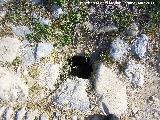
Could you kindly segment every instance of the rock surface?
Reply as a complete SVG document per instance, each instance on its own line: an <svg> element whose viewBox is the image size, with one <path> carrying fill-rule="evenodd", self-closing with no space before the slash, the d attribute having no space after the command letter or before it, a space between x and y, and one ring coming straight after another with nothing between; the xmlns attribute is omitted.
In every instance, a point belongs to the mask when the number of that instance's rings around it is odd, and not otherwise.
<svg viewBox="0 0 160 120"><path fill-rule="evenodd" d="M20 51L21 51L22 63L24 66L29 66L33 64L34 62L35 64L35 46L30 46L30 44L27 40L23 40L25 41L22 41L22 45Z"/></svg>
<svg viewBox="0 0 160 120"><path fill-rule="evenodd" d="M116 74L112 69L107 67L104 63L101 63L99 66L99 68L97 70L96 82L95 87L97 93L101 98L102 105L101 106L104 112L107 114L109 113L114 114L118 116L124 113L126 113L127 107L127 102L126 87L124 83L122 82L121 81Z"/></svg>
<svg viewBox="0 0 160 120"><path fill-rule="evenodd" d="M130 27L126 30L126 34L129 36L137 36L137 35L139 31L138 32L138 27L136 23L132 23Z"/></svg>
<svg viewBox="0 0 160 120"><path fill-rule="evenodd" d="M59 104L64 105L62 106L66 106L70 108L79 110L84 111L90 111L89 105L90 107L89 97L88 99L86 90L88 83L88 79L77 78L77 77L73 79L67 79L65 83L63 84L61 89L56 93L55 101Z"/></svg>
<svg viewBox="0 0 160 120"><path fill-rule="evenodd" d="M142 86L144 84L145 72L145 66L141 64L136 63L135 61L131 60L127 65L126 70L125 68L125 73L126 75L132 83L136 86Z"/></svg>
<svg viewBox="0 0 160 120"><path fill-rule="evenodd" d="M20 45L20 41L16 38L7 37L5 38L0 39L0 61L5 62L11 62L17 57L19 50Z"/></svg>
<svg viewBox="0 0 160 120"><path fill-rule="evenodd" d="M50 54L51 54L53 47L53 45L49 43L38 43L38 45L36 49L36 59L39 60L41 59L39 58L46 57Z"/></svg>
<svg viewBox="0 0 160 120"><path fill-rule="evenodd" d="M149 40L149 39L145 34L141 34L141 36L133 42L132 48L132 52L137 55L140 59L144 59L146 57L147 47Z"/></svg>
<svg viewBox="0 0 160 120"><path fill-rule="evenodd" d="M60 65L58 64L46 63L48 64L43 65L41 69L39 74L38 83L43 86L52 90L56 87L54 86L57 81L56 81L60 74Z"/></svg>
<svg viewBox="0 0 160 120"><path fill-rule="evenodd" d="M0 5L2 5L12 0L0 0Z"/></svg>
<svg viewBox="0 0 160 120"><path fill-rule="evenodd" d="M57 6L58 5L53 5L51 9L52 11L52 15L55 19L59 18L60 15L64 14L64 13L61 7Z"/></svg>
<svg viewBox="0 0 160 120"><path fill-rule="evenodd" d="M28 89L27 85L23 83L20 79L20 76L16 74L14 74L11 70L10 72L7 68L3 67L0 67L0 98L11 102L14 101L20 101L22 102L26 100L28 95Z"/></svg>
<svg viewBox="0 0 160 120"><path fill-rule="evenodd" d="M30 29L26 26L13 26L11 27L13 32L18 36L26 37L24 36L31 33Z"/></svg>
<svg viewBox="0 0 160 120"><path fill-rule="evenodd" d="M111 47L110 53L111 57L115 59L117 61L122 61L124 57L128 52L129 48L129 45L119 38L118 38L112 42Z"/></svg>

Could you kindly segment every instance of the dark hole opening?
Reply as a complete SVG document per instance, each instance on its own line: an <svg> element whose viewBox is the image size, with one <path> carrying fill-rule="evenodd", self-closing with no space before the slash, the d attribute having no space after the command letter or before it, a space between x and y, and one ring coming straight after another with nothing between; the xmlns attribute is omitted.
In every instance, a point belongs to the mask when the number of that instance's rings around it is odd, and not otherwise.
<svg viewBox="0 0 160 120"><path fill-rule="evenodd" d="M91 74L93 70L92 65L90 62L90 58L89 57L79 56L73 56L73 57L69 59L69 64L71 67L70 75L79 77L80 78L87 79L91 77Z"/></svg>

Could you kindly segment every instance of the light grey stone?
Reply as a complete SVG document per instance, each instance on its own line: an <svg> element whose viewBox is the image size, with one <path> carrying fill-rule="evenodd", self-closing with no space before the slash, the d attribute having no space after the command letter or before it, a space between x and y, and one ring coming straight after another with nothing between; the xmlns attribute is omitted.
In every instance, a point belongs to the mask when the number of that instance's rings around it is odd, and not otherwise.
<svg viewBox="0 0 160 120"><path fill-rule="evenodd" d="M145 66L141 64L134 62L136 61L131 60L127 65L125 70L125 74L132 83L136 86L142 86L144 83L145 70Z"/></svg>
<svg viewBox="0 0 160 120"><path fill-rule="evenodd" d="M0 10L0 21L1 19L2 18L6 15L7 11L5 10Z"/></svg>
<svg viewBox="0 0 160 120"><path fill-rule="evenodd" d="M118 31L118 28L116 26L112 25L108 26L105 26L101 28L96 30L97 33L105 33L114 32Z"/></svg>
<svg viewBox="0 0 160 120"><path fill-rule="evenodd" d="M76 78L70 79L68 78L64 84L63 84L61 88L56 94L55 100L58 104L69 107L69 108L76 109L82 111L86 111L84 112L90 111L89 105L90 107L89 97L88 99L86 90L87 86L89 83L88 84L88 79L84 79L75 77Z"/></svg>
<svg viewBox="0 0 160 120"><path fill-rule="evenodd" d="M148 45L149 39L145 34L141 34L141 36L136 39L133 43L132 48L132 52L137 55L139 55L137 56L141 59L144 59L146 56L147 49Z"/></svg>
<svg viewBox="0 0 160 120"><path fill-rule="evenodd" d="M58 5L53 5L51 9L52 11L52 16L56 19L60 17L60 15L64 14L64 12L61 7L57 6Z"/></svg>
<svg viewBox="0 0 160 120"><path fill-rule="evenodd" d="M4 106L0 107L0 117L1 119L3 114L4 114L6 108L7 107Z"/></svg>
<svg viewBox="0 0 160 120"><path fill-rule="evenodd" d="M42 2L42 0L30 0L32 4L41 4Z"/></svg>
<svg viewBox="0 0 160 120"><path fill-rule="evenodd" d="M24 66L29 66L35 63L35 46L30 46L30 44L27 40L23 40L25 41L22 41L21 51L22 63Z"/></svg>
<svg viewBox="0 0 160 120"><path fill-rule="evenodd" d="M125 55L127 55L129 49L129 45L124 41L119 38L117 38L112 42L110 52L110 56L117 61L122 61L124 59Z"/></svg>
<svg viewBox="0 0 160 120"><path fill-rule="evenodd" d="M0 5L6 4L8 2L12 0L0 0Z"/></svg>
<svg viewBox="0 0 160 120"><path fill-rule="evenodd" d="M13 119L14 113L13 109L11 108L13 107L8 107L5 111L3 115L3 119L5 120L9 120Z"/></svg>
<svg viewBox="0 0 160 120"><path fill-rule="evenodd" d="M100 106L105 115L109 113L114 114L118 116L120 116L122 114L126 113L127 107L127 101L126 86L121 80L120 78L113 69L105 65L105 63L100 63L96 73L96 80L95 89L97 93L97 95L101 98L100 101Z"/></svg>
<svg viewBox="0 0 160 120"><path fill-rule="evenodd" d="M32 17L38 20L41 24L45 25L49 25L50 27L51 23L51 20L47 18L42 17L33 12L32 15Z"/></svg>
<svg viewBox="0 0 160 120"><path fill-rule="evenodd" d="M27 114L26 120L35 120L35 118L39 116L40 112L39 113L38 109L37 109L33 111L28 111Z"/></svg>
<svg viewBox="0 0 160 120"><path fill-rule="evenodd" d="M5 62L11 62L18 56L20 45L20 41L17 39L19 38L15 38L8 37L0 39L0 61Z"/></svg>
<svg viewBox="0 0 160 120"><path fill-rule="evenodd" d="M132 23L130 27L126 30L126 34L129 36L137 36L137 35L139 31L138 32L138 27L136 23Z"/></svg>
<svg viewBox="0 0 160 120"><path fill-rule="evenodd" d="M50 43L38 43L36 50L36 59L39 60L41 59L39 58L46 57L50 54L51 54L53 47L54 46Z"/></svg>
<svg viewBox="0 0 160 120"><path fill-rule="evenodd" d="M43 113L40 117L40 120L49 120L49 116L47 114Z"/></svg>
<svg viewBox="0 0 160 120"><path fill-rule="evenodd" d="M54 86L57 81L58 76L59 78L60 72L60 65L58 64L47 63L47 64L42 65L42 67L41 67L38 79L38 83L44 87L48 88L49 89L54 90L55 86Z"/></svg>
<svg viewBox="0 0 160 120"><path fill-rule="evenodd" d="M20 110L16 111L15 118L15 120L22 120L25 115L26 111L27 112L25 108L21 108Z"/></svg>
<svg viewBox="0 0 160 120"><path fill-rule="evenodd" d="M10 101L10 102L14 101L23 102L27 99L28 93L28 86L20 79L20 75L13 73L15 72L10 71L6 68L4 67L0 67L0 99Z"/></svg>
<svg viewBox="0 0 160 120"><path fill-rule="evenodd" d="M30 27L24 26L13 26L11 27L13 32L18 36L26 37L24 36L31 33L31 32L29 28Z"/></svg>

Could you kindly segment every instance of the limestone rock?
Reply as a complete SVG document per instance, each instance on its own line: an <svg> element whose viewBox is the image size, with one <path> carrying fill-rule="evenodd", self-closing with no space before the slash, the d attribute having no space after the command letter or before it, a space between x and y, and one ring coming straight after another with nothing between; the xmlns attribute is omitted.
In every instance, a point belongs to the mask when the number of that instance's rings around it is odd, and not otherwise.
<svg viewBox="0 0 160 120"><path fill-rule="evenodd" d="M7 62L12 62L17 56L19 52L20 42L17 38L5 37L7 38L4 38L0 39L0 61Z"/></svg>
<svg viewBox="0 0 160 120"><path fill-rule="evenodd" d="M38 43L38 45L36 49L36 59L39 60L41 59L39 58L46 57L50 54L51 54L53 47L53 45L49 43Z"/></svg>
<svg viewBox="0 0 160 120"><path fill-rule="evenodd" d="M0 99L6 100L11 102L14 101L23 102L27 99L28 93L28 89L27 85L23 83L20 79L20 76L16 74L4 67L0 67Z"/></svg>
<svg viewBox="0 0 160 120"><path fill-rule="evenodd" d="M18 36L26 37L24 36L31 33L30 29L26 26L13 26L11 27L13 32Z"/></svg>
<svg viewBox="0 0 160 120"><path fill-rule="evenodd" d="M129 45L119 38L118 38L112 42L111 47L110 53L111 57L115 59L117 61L122 61L124 57L128 52L129 48Z"/></svg>
<svg viewBox="0 0 160 120"><path fill-rule="evenodd" d="M89 105L90 107L89 97L88 99L86 90L88 83L88 79L76 78L78 77L71 79L68 78L64 84L63 84L61 88L56 94L55 100L57 103L70 108L79 110L84 111L90 111Z"/></svg>
<svg viewBox="0 0 160 120"><path fill-rule="evenodd" d="M136 55L141 59L144 59L146 57L147 47L149 40L149 39L145 34L141 34L141 36L133 42L132 48L132 52Z"/></svg>
<svg viewBox="0 0 160 120"><path fill-rule="evenodd" d="M23 40L25 41L22 41L22 45L20 50L21 50L22 64L25 66L29 66L33 64L34 62L35 64L35 46L30 46L30 44L27 40Z"/></svg>
<svg viewBox="0 0 160 120"><path fill-rule="evenodd" d="M58 64L46 63L48 64L43 65L41 68L38 80L38 83L43 86L52 90L55 88L54 86L57 81L56 81L60 74L60 65Z"/></svg>
<svg viewBox="0 0 160 120"><path fill-rule="evenodd" d="M125 68L125 73L126 75L132 83L136 86L142 86L144 84L145 72L145 66L141 64L136 63L135 61L131 60L127 65L126 70Z"/></svg>
<svg viewBox="0 0 160 120"><path fill-rule="evenodd" d="M102 104L101 106L103 110L107 115L109 111L109 113L117 115L117 116L122 114L126 112L127 108L127 102L126 87L124 83L120 80L116 74L112 69L107 67L104 63L101 63L98 68L97 70L96 83L95 87L97 94L103 99L101 100Z"/></svg>
<svg viewBox="0 0 160 120"><path fill-rule="evenodd" d="M21 108L20 110L16 111L15 118L17 120L22 120L25 115L26 112L28 112L24 109L26 108Z"/></svg>
<svg viewBox="0 0 160 120"><path fill-rule="evenodd" d="M59 18L60 15L64 14L64 13L61 7L57 6L58 5L53 5L51 9L52 11L52 15L55 19Z"/></svg>
<svg viewBox="0 0 160 120"><path fill-rule="evenodd" d="M132 23L130 27L126 30L126 34L129 36L137 36L137 35L139 31L138 32L138 27L136 23Z"/></svg>

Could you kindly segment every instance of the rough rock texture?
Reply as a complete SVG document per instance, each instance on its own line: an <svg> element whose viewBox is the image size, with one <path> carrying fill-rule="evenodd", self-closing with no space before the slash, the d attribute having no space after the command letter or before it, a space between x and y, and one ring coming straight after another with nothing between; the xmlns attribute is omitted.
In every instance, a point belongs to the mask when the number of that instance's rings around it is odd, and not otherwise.
<svg viewBox="0 0 160 120"><path fill-rule="evenodd" d="M39 58L46 57L52 52L53 46L52 44L48 43L38 43L38 45L36 49L36 59L39 60L41 59Z"/></svg>
<svg viewBox="0 0 160 120"><path fill-rule="evenodd" d="M101 28L96 30L97 33L104 33L117 32L118 30L118 28L116 26L112 25L108 26L105 26Z"/></svg>
<svg viewBox="0 0 160 120"><path fill-rule="evenodd" d="M26 37L24 36L31 33L30 29L26 26L13 26L11 27L13 32L18 36Z"/></svg>
<svg viewBox="0 0 160 120"><path fill-rule="evenodd" d="M111 47L110 53L111 57L118 61L121 61L127 53L129 48L128 44L124 42L124 41L119 38L118 38L112 42Z"/></svg>
<svg viewBox="0 0 160 120"><path fill-rule="evenodd" d="M127 102L126 87L124 83L122 82L121 81L116 74L112 69L107 67L104 63L102 63L98 66L100 67L97 69L96 83L95 88L97 93L102 99L102 106L101 106L104 112L106 113L110 112L109 113L117 115L117 116L122 114L126 112L127 108Z"/></svg>
<svg viewBox="0 0 160 120"><path fill-rule="evenodd" d="M132 52L136 55L141 59L145 58L146 57L147 47L149 40L149 39L145 34L141 34L141 36L133 42L132 48Z"/></svg>
<svg viewBox="0 0 160 120"><path fill-rule="evenodd" d="M22 45L20 51L21 51L22 63L24 66L28 66L32 65L35 61L35 46L30 46L30 43L26 40L25 39L22 43Z"/></svg>
<svg viewBox="0 0 160 120"><path fill-rule="evenodd" d="M0 0L0 5L2 5L10 1L13 1L11 0Z"/></svg>
<svg viewBox="0 0 160 120"><path fill-rule="evenodd" d="M129 36L137 36L137 35L139 31L138 32L138 27L136 23L132 23L130 27L126 30L126 34Z"/></svg>
<svg viewBox="0 0 160 120"><path fill-rule="evenodd" d="M7 107L9 108L6 108L5 112L4 110L3 119L5 120L9 120L13 119L14 115L14 112L12 107Z"/></svg>
<svg viewBox="0 0 160 120"><path fill-rule="evenodd" d="M42 17L33 12L32 14L33 18L38 19L39 22L44 25L50 25L51 24L51 20L47 18Z"/></svg>
<svg viewBox="0 0 160 120"><path fill-rule="evenodd" d="M0 61L7 62L5 61L10 62L11 62L17 57L19 50L20 45L20 41L16 38L7 37L5 38L0 39Z"/></svg>
<svg viewBox="0 0 160 120"><path fill-rule="evenodd" d="M57 6L58 5L53 5L51 9L52 11L52 15L55 19L59 18L60 15L64 14L64 13L61 7Z"/></svg>
<svg viewBox="0 0 160 120"><path fill-rule="evenodd" d="M28 95L28 89L27 85L23 83L20 79L20 76L16 74L14 74L11 70L10 72L7 68L3 67L0 67L0 98L11 102L12 101L23 101L21 102L25 101Z"/></svg>
<svg viewBox="0 0 160 120"><path fill-rule="evenodd" d="M135 86L142 86L144 84L145 72L145 66L141 64L136 63L135 61L131 60L127 65L126 69L125 70L125 74L129 79Z"/></svg>
<svg viewBox="0 0 160 120"><path fill-rule="evenodd" d="M26 108L22 108L20 109L17 111L16 111L15 115L15 119L18 120L22 120L22 119L25 115L26 112L28 112L24 109Z"/></svg>
<svg viewBox="0 0 160 120"><path fill-rule="evenodd" d="M70 108L79 110L84 111L90 111L89 105L90 106L89 98L87 96L86 87L87 89L88 79L84 79L78 78L77 77L73 79L67 79L65 83L63 84L61 88L56 94L55 101L60 104L66 106Z"/></svg>
<svg viewBox="0 0 160 120"><path fill-rule="evenodd" d="M38 83L43 86L52 90L56 87L54 86L58 77L59 77L60 73L60 65L58 64L46 63L48 64L43 65L41 69L39 74Z"/></svg>

